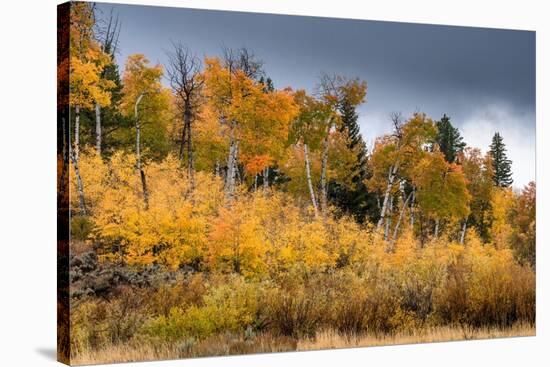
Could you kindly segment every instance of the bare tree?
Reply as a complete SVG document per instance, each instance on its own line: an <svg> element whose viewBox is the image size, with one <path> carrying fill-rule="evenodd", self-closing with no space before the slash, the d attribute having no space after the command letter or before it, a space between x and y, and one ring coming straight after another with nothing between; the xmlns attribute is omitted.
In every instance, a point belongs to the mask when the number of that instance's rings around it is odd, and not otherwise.
<svg viewBox="0 0 550 367"><path fill-rule="evenodd" d="M114 14L113 8L112 8L106 20L99 20L96 24L96 33L98 40L101 45L102 51L109 55L111 59L111 62L114 62L114 56L117 50L119 37L121 26L118 16ZM95 114L96 126L95 130L96 144L96 150L101 156L102 150L102 134L101 107L99 103L95 102ZM106 72L105 68L102 72L102 78L106 77Z"/></svg>
<svg viewBox="0 0 550 367"><path fill-rule="evenodd" d="M222 58L225 66L232 74L238 71L242 71L247 77L257 80L265 74L263 67L264 63L249 49L245 47L234 49L222 46Z"/></svg>
<svg viewBox="0 0 550 367"><path fill-rule="evenodd" d="M167 74L170 80L170 84L176 95L178 107L182 115L182 128L179 157L182 162L187 154L187 168L192 187L194 187L194 166L192 136L192 124L196 117L197 111L201 103L201 95L204 84L204 81L201 75L201 62L199 58L191 52L187 47L180 43L172 42L172 51L168 52L168 61Z"/></svg>

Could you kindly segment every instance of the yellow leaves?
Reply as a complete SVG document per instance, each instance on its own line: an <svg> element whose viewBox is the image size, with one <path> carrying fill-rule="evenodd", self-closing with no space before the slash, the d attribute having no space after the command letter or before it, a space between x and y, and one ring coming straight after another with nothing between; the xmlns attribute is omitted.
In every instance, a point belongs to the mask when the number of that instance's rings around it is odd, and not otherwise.
<svg viewBox="0 0 550 367"><path fill-rule="evenodd" d="M491 261L504 262L504 268L514 263L511 251L482 244L473 231L468 231L466 246L450 243L442 237L421 245L408 226L403 226L403 232L389 250L388 244L372 226L361 226L349 218L317 218L285 193L274 191L267 195L263 192L243 193L228 207L220 178L204 171L195 174L195 190L191 189L187 174L176 157L169 155L161 162L152 162L145 167L150 191L149 210L144 210L140 179L135 167L135 155L116 153L105 163L97 155L83 152L80 165L88 194L88 202L94 227L92 241L101 247L102 258L138 266L158 263L171 269L186 265L216 273L238 273L248 278L263 278L298 269L304 274L322 272L342 265L376 272L387 272L406 280L412 273L417 277L438 277L448 267L466 261L475 262L481 272L483 266L497 266ZM497 208L494 226L501 231L505 230L505 209L513 194L506 190L500 190L493 203ZM429 175L431 167L427 165L423 168ZM436 161L434 167L438 173L438 166Z"/></svg>
<svg viewBox="0 0 550 367"><path fill-rule="evenodd" d="M112 62L110 56L101 50L99 43L94 38L93 32L94 18L93 11L90 4L82 3L75 3L71 5L71 32L70 71L69 82L70 80L69 102L71 106L79 106L83 108L93 108L94 104L97 103L102 106L106 106L110 104L111 93L108 91L116 86L114 82L101 77L104 68Z"/></svg>
<svg viewBox="0 0 550 367"><path fill-rule="evenodd" d="M159 64L151 66L149 61L143 54L133 54L128 57L123 75L123 96L121 104L121 109L125 115L133 117L136 102L141 94L143 97L143 101L139 107L139 111L146 111L146 114L140 113L140 119L145 121L152 120L156 121L163 120L163 116L158 116L164 111L170 108L171 93L167 89L162 87L161 80L163 73L163 67Z"/></svg>
<svg viewBox="0 0 550 367"><path fill-rule="evenodd" d="M466 218L469 213L469 204L471 197L467 189L465 178L459 166L455 164L450 164L446 162L443 155L438 151L423 157L414 168L412 172L413 176L412 182L417 187L418 191L417 196L420 207L430 216L434 219L461 219Z"/></svg>
<svg viewBox="0 0 550 367"><path fill-rule="evenodd" d="M262 228L258 218L250 214L240 202L228 209L226 208L220 208L218 215L213 221L209 241L209 262L215 267L219 268L223 271L233 271L244 274L246 276L263 273L267 270L265 267L265 255L267 250L265 238L263 238Z"/></svg>
<svg viewBox="0 0 550 367"><path fill-rule="evenodd" d="M108 168L94 149L90 151L82 151L79 166L80 174L85 185L86 195L86 207L93 213L99 201L105 194L106 186L104 180L107 178ZM74 170L74 165L69 165L70 179L70 201L71 207L75 208L79 207L77 191L77 187L76 176Z"/></svg>
<svg viewBox="0 0 550 367"><path fill-rule="evenodd" d="M510 244L510 240L513 233L513 230L509 223L509 218L511 211L515 204L516 198L512 190L508 188L494 188L491 201L492 211L492 224L491 229L492 241L498 249L508 248Z"/></svg>
<svg viewBox="0 0 550 367"><path fill-rule="evenodd" d="M132 116L134 112L134 105L138 97L143 94L148 95L148 97L155 96L161 93L161 85L160 81L163 74L163 70L162 66L158 64L153 66L149 66L150 62L143 54L134 54L129 56L126 62L123 77L123 90L124 96L121 107L126 114Z"/></svg>
<svg viewBox="0 0 550 367"><path fill-rule="evenodd" d="M69 98L71 106L78 106L91 109L96 102L101 106L106 106L110 104L110 99L111 95L109 89L116 87L113 81L101 78L101 73L108 62L104 59L107 55L90 51L89 54L97 54L97 58L92 61L84 61L72 55L70 63L70 93Z"/></svg>
<svg viewBox="0 0 550 367"><path fill-rule="evenodd" d="M144 265L156 263L175 268L183 264L193 264L205 254L208 219L216 210L223 196L220 183L209 175L199 174L195 176L198 189L191 193L189 181L184 173L179 168L179 160L169 155L164 162L150 164L146 169L151 193L148 211L144 209L141 194L141 184L135 166L135 156L117 153L110 160L101 175L95 175L101 180L91 181L90 190L95 191L94 185L102 185L102 195L97 198L93 212L93 217L96 227L95 239L97 243L103 244L108 258L136 265ZM86 154L82 159L84 168L90 165Z"/></svg>
<svg viewBox="0 0 550 367"><path fill-rule="evenodd" d="M213 107L209 103L200 110L197 123L193 124L194 141L194 145L202 148L195 150L194 154L196 171L201 171L214 172L216 169L216 165L222 165L227 158L227 153L229 149L228 126L221 123Z"/></svg>

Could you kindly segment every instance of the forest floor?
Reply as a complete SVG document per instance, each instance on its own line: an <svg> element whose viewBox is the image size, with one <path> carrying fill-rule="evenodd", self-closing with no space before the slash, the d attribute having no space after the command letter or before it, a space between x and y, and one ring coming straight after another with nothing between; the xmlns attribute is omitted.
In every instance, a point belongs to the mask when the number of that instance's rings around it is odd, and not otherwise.
<svg viewBox="0 0 550 367"><path fill-rule="evenodd" d="M81 365L124 362L173 359L246 354L299 351L393 345L482 339L533 336L537 335L534 325L519 323L507 328L487 328L475 329L443 326L430 328L411 333L399 333L388 335L365 334L361 335L343 335L333 330L327 330L317 333L315 338L297 340L289 337L273 336L269 334L260 334L251 339L227 334L223 335L217 335L196 343L183 342L179 344L169 344L154 345L145 343L131 342L127 344L113 345L105 349L85 351L73 357L71 361L71 365Z"/></svg>

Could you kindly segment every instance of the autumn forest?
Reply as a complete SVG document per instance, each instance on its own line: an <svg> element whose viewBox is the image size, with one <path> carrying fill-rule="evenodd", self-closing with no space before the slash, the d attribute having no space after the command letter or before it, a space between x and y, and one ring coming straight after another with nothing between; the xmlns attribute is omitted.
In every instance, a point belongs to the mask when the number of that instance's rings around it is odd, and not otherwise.
<svg viewBox="0 0 550 367"><path fill-rule="evenodd" d="M251 49L220 46L219 54L202 57L186 46L185 39L172 41L165 64L155 64L142 54L132 54L119 67L115 60L121 25L115 13L99 15L92 3L74 2L59 7L68 16L59 18L58 38L68 46L59 52L58 69L59 108L58 201L66 200L70 231L64 299L57 308L70 314L59 334L62 359L78 364L176 358L527 335L535 335L535 182L521 188L513 187L511 161L507 158L506 136L496 133L488 146L471 147L453 123L452 114L432 117L420 111L407 116L395 111L387 116L388 132L368 147L360 133L358 108L369 101L368 80L323 72L309 91L279 85L269 76L269 64Z"/></svg>

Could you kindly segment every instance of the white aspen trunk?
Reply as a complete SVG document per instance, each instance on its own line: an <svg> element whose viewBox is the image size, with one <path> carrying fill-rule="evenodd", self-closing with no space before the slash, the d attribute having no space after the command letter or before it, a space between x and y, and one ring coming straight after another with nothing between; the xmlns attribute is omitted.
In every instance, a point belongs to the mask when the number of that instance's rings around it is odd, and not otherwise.
<svg viewBox="0 0 550 367"><path fill-rule="evenodd" d="M391 216L387 216L385 219L385 225L384 236L384 240L387 240L389 235L389 230L391 226ZM389 205L389 207L388 207L390 214L393 210L393 196L390 196Z"/></svg>
<svg viewBox="0 0 550 367"><path fill-rule="evenodd" d="M410 209L410 222L411 228L414 228L414 220L415 222L414 214L414 210L415 194L416 190L413 186L412 195Z"/></svg>
<svg viewBox="0 0 550 367"><path fill-rule="evenodd" d="M96 132L95 130L96 136L96 149L99 155L101 155L102 149L102 135L101 114L101 107L97 102L95 105Z"/></svg>
<svg viewBox="0 0 550 367"><path fill-rule="evenodd" d="M266 167L263 171L263 186L264 190L268 190L269 186L269 167Z"/></svg>
<svg viewBox="0 0 550 367"><path fill-rule="evenodd" d="M254 181L254 191L257 191L258 175L259 174L255 174Z"/></svg>
<svg viewBox="0 0 550 367"><path fill-rule="evenodd" d="M237 171L237 167L238 147L239 141L232 139L230 146L228 159L226 180L225 184L226 194L231 198L235 192L235 188Z"/></svg>
<svg viewBox="0 0 550 367"><path fill-rule="evenodd" d="M463 223L460 236L460 244L464 244L465 235L467 227L467 218Z"/></svg>
<svg viewBox="0 0 550 367"><path fill-rule="evenodd" d="M86 216L88 214L85 202L84 188L79 168L79 150L80 128L80 106L76 105L75 108L75 126L74 141L74 145L71 157L73 162L74 169L77 182L77 189L79 197L79 204L82 215Z"/></svg>
<svg viewBox="0 0 550 367"><path fill-rule="evenodd" d="M77 105L75 108L75 126L74 139L73 154L77 163L79 160L79 149L80 129L80 107Z"/></svg>
<svg viewBox="0 0 550 367"><path fill-rule="evenodd" d="M137 158L136 167L140 175L142 186L143 194L145 209L148 209L148 193L145 174L142 168L140 143L141 137L141 126L138 115L138 106L142 99L144 95L142 92L137 99L134 108L135 116L136 138L136 160Z"/></svg>
<svg viewBox="0 0 550 367"><path fill-rule="evenodd" d="M437 219L436 218L435 223L434 236L437 238L439 235L439 231L440 221L441 220Z"/></svg>
<svg viewBox="0 0 550 367"><path fill-rule="evenodd" d="M234 156L235 142L231 140L229 148L229 152L227 164L227 171L225 179L225 188L227 195L231 195L233 191L232 184L233 179L234 181L234 166L233 162Z"/></svg>
<svg viewBox="0 0 550 367"><path fill-rule="evenodd" d="M390 198L391 189L392 189L396 174L397 170L397 165L392 165L389 169L388 178L388 182L386 190L384 196L384 198L382 206L380 218L377 225L377 228L380 228L384 222L388 205Z"/></svg>
<svg viewBox="0 0 550 367"><path fill-rule="evenodd" d="M316 199L315 194L312 183L310 165L309 157L308 148L307 144L304 143L304 155L305 159L306 177L311 199L315 214L317 217L318 212L318 208Z"/></svg>
<svg viewBox="0 0 550 367"><path fill-rule="evenodd" d="M414 193L414 189L407 197L403 204L402 208L401 208L399 217L394 229L392 240L393 243L396 240L401 221L402 222L405 211L407 207L409 201L413 195Z"/></svg>
<svg viewBox="0 0 550 367"><path fill-rule="evenodd" d="M328 132L326 137L323 142L322 153L321 171L320 186L321 193L320 191L320 198L321 210L323 214L326 214L328 204L327 191L327 180L328 158L328 152L329 148L328 139Z"/></svg>

